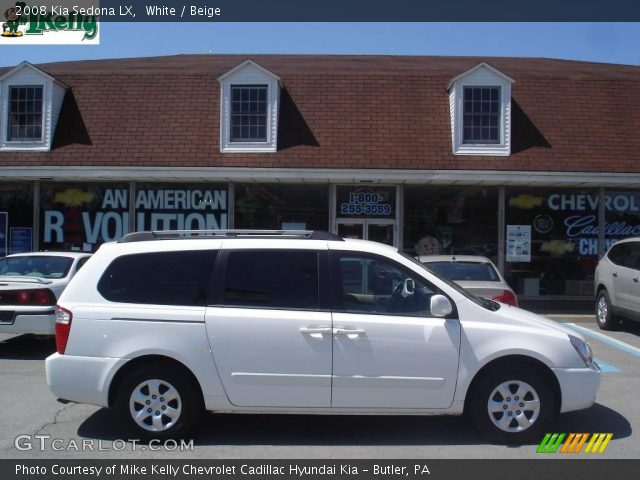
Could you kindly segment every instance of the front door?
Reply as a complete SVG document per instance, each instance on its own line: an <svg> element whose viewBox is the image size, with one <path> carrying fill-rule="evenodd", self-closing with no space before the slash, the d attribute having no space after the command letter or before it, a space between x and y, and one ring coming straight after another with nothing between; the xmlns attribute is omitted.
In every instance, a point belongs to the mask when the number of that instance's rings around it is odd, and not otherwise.
<svg viewBox="0 0 640 480"><path fill-rule="evenodd" d="M447 408L452 404L457 377L460 336L460 324L458 319L435 318L429 313L430 297L438 291L436 287L401 265L381 257L352 252L331 251L332 274L335 278L333 297L333 375L332 406L350 408L391 408L406 409ZM413 281L410 295L405 287L408 278Z"/></svg>
<svg viewBox="0 0 640 480"><path fill-rule="evenodd" d="M326 250L239 250L222 251L213 277L221 279L213 303L206 310L206 326L213 357L227 396L233 405L245 407L330 407L331 394L332 343L331 314L326 305L321 309L320 290L322 272L326 272Z"/></svg>
<svg viewBox="0 0 640 480"><path fill-rule="evenodd" d="M337 234L344 238L352 238L369 240L394 246L396 233L396 222L393 220L371 219L343 219L341 218L336 220L337 226Z"/></svg>

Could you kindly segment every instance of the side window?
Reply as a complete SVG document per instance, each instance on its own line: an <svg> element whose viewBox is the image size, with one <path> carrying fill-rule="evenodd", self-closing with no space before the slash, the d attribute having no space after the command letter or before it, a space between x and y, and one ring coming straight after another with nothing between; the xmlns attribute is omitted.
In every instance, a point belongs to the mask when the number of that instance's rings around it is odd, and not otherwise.
<svg viewBox="0 0 640 480"><path fill-rule="evenodd" d="M437 288L422 278L406 269L400 265L381 258L355 254L339 254L334 256L334 269L337 273L338 277L334 294L334 305L336 310L349 313L361 313L416 316L430 316L430 300L433 295L439 292Z"/></svg>
<svg viewBox="0 0 640 480"><path fill-rule="evenodd" d="M207 302L207 292L212 269L217 251L184 251L149 253L126 255L114 260L105 271L98 283L98 290L105 299L115 302L164 305L197 306L205 306Z"/></svg>
<svg viewBox="0 0 640 480"><path fill-rule="evenodd" d="M623 259L622 265L626 267L631 269L640 270L640 242L627 242L628 249L627 247L626 253Z"/></svg>
<svg viewBox="0 0 640 480"><path fill-rule="evenodd" d="M229 251L227 263L223 301L225 306L253 307L264 308L317 310L319 306L319 253L315 251L281 251L277 250L243 251Z"/></svg>
<svg viewBox="0 0 640 480"><path fill-rule="evenodd" d="M619 243L612 246L608 254L608 257L611 262L617 265L623 265L623 261L625 256L625 253L627 249L628 243Z"/></svg>

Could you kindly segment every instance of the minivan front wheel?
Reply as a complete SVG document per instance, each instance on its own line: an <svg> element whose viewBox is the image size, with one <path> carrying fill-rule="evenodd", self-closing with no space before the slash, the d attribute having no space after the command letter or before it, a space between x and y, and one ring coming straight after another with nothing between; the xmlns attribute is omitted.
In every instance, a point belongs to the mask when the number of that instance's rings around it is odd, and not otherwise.
<svg viewBox="0 0 640 480"><path fill-rule="evenodd" d="M539 440L555 417L557 410L555 395L545 376L531 369L529 365L523 365L520 369L512 368L503 371L492 372L481 378L471 393L469 411L472 420L477 429L488 438L497 443L516 444Z"/></svg>
<svg viewBox="0 0 640 480"><path fill-rule="evenodd" d="M181 372L168 365L160 367L142 366L135 369L124 378L117 391L114 399L113 408L120 422L127 432L143 440L174 438L183 437L193 428L201 414L202 410L193 387Z"/></svg>

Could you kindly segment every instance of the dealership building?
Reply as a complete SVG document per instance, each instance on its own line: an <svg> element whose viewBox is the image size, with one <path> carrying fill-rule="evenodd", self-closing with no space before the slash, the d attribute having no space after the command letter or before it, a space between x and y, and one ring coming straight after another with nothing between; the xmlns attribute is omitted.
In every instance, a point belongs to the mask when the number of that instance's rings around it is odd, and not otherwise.
<svg viewBox="0 0 640 480"><path fill-rule="evenodd" d="M192 229L315 229L392 244L411 254L485 255L493 260L522 299L577 299L593 297L593 270L604 249L621 238L640 235L640 67L546 59L445 57L271 55L184 55L167 57L68 62L33 65L26 62L0 70L0 255L35 250L94 250L135 230Z"/></svg>

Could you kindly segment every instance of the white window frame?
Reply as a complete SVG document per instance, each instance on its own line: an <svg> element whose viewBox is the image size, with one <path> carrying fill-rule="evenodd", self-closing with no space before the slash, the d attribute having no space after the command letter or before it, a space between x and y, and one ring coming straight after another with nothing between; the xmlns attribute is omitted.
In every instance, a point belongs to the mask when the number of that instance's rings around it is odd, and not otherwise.
<svg viewBox="0 0 640 480"><path fill-rule="evenodd" d="M46 105L47 97L46 99L47 90L45 84L26 84L28 85L20 84L9 84L6 91L7 93L6 110L5 123L4 127L5 131L6 144L27 145L35 144L38 145L43 144L45 140L46 116ZM35 88L39 86L42 90L41 123L41 134L39 139L32 138L26 139L9 139L10 117L10 110L9 106L11 101L11 95L10 93L12 89L31 88Z"/></svg>
<svg viewBox="0 0 640 480"><path fill-rule="evenodd" d="M511 86L514 80L484 62L454 78L449 84L453 154L458 155L499 156L507 156L511 154ZM500 95L499 143L480 143L468 144L463 142L464 96L465 87L500 87L501 97Z"/></svg>
<svg viewBox="0 0 640 480"><path fill-rule="evenodd" d="M221 88L220 93L220 152L225 153L261 153L277 151L277 140L280 93L280 78L252 61L247 60L219 78ZM231 141L231 86L267 85L267 93L266 141L248 142Z"/></svg>

